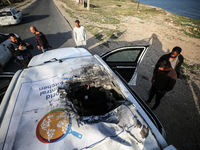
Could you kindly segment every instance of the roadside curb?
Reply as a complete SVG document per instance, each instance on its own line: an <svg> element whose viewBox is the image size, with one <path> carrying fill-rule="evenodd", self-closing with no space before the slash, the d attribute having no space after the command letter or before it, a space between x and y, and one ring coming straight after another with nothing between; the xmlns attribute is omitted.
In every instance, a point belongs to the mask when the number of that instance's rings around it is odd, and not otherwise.
<svg viewBox="0 0 200 150"><path fill-rule="evenodd" d="M66 13L64 9L66 7L63 6L62 5L60 2L61 1L55 0L53 0L54 3L56 7L61 14L67 22L73 31L72 22L72 18L67 14L69 13ZM61 7L65 7L63 8Z"/></svg>
<svg viewBox="0 0 200 150"><path fill-rule="evenodd" d="M63 9L62 8L61 9L59 5L60 3L59 2L57 3L55 2L56 0L53 0L53 1L57 9L58 9L58 10L67 22L73 31L73 28L71 24L73 23L66 18L69 18L68 14L63 12ZM58 0L57 0L58 1ZM58 3L59 3L59 4Z"/></svg>

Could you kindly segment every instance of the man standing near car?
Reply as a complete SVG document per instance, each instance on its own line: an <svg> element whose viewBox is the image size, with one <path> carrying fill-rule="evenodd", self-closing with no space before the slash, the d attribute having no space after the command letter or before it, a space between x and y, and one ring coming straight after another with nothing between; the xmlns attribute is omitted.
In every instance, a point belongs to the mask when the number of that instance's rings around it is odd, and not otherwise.
<svg viewBox="0 0 200 150"><path fill-rule="evenodd" d="M86 31L83 25L82 27L80 24L80 22L81 21L77 20L75 22L76 27L73 29L74 38L76 45L76 47L80 47L87 48L86 41L87 40L86 35Z"/></svg>
<svg viewBox="0 0 200 150"><path fill-rule="evenodd" d="M173 69L176 71L178 79L180 75L180 70L182 62L183 64L184 57L180 54L182 50L180 47L177 46L173 48L171 53L163 55L164 56L161 56L156 65L154 71L158 69L158 64L163 60L169 60Z"/></svg>
<svg viewBox="0 0 200 150"><path fill-rule="evenodd" d="M11 42L7 47L11 53L16 59L16 63L20 64L21 65L25 68L29 65L28 64L32 57L31 53L29 49L33 49L33 46L30 44L23 41L19 37L17 38L15 34L11 33L9 34L9 38Z"/></svg>
<svg viewBox="0 0 200 150"><path fill-rule="evenodd" d="M155 110L159 105L162 98L165 94L167 92L173 89L173 88L175 84L177 79L177 75L175 70L172 68L170 63L169 60L161 60L157 65L157 70L155 70L151 81L152 83L152 85L149 97L147 101L146 102L148 105L152 100L153 98L156 94L155 104L152 109L153 110Z"/></svg>
<svg viewBox="0 0 200 150"><path fill-rule="evenodd" d="M41 32L36 29L36 27L32 26L31 25L30 30L31 32L35 34L36 39L37 47L40 51L41 49L43 53L46 52L46 51L51 49L51 47L48 42L45 35Z"/></svg>

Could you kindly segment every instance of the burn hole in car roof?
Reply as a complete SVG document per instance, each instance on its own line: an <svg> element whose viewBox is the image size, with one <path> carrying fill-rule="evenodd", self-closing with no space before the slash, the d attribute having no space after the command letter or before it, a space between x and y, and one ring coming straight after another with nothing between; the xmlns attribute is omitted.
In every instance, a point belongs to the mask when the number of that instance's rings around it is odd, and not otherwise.
<svg viewBox="0 0 200 150"><path fill-rule="evenodd" d="M74 107L76 112L81 116L99 115L103 115L114 109L122 104L126 102L120 92L117 88L113 83L107 74L98 66L89 66L87 67L82 69L82 77L78 76L75 76L69 80L66 80L65 84L61 87L58 88L58 92L60 93L60 97L65 99L68 101L72 102L73 106Z"/></svg>

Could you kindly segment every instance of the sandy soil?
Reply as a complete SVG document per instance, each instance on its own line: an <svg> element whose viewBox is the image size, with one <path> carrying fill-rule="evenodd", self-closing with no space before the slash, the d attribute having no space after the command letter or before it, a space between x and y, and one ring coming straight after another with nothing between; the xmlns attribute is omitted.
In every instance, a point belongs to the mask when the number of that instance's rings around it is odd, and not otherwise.
<svg viewBox="0 0 200 150"><path fill-rule="evenodd" d="M149 44L150 46L148 51L139 67L137 86L133 87L143 100L148 100L148 90L151 85L151 79L154 66L159 58L161 56L171 51L174 46L180 46L182 49L182 54L185 58L185 61L189 64L200 64L200 39L192 38L187 36L179 30L183 28L175 25L171 22L165 21L165 16L155 16L150 19L144 20L132 17L122 17L119 25L118 30L122 31L119 38L115 41L111 39L107 39L110 43L109 48L105 47L103 48L99 46L102 43L96 39L93 35L87 32L88 44L88 48L91 53L100 55L100 54L118 47L142 44ZM174 145L177 149L196 150L200 148L200 82L199 78L200 74L200 70L190 70L186 69L183 74L190 76L191 80L178 79L174 89L166 94L157 110L154 112L157 116L165 128L167 136L166 141L170 144ZM66 5L57 0L54 1L60 11L67 20L73 29L75 19L70 17L63 8L63 6L69 9ZM79 19L82 25L87 25L90 23L84 22L80 15ZM116 29L110 25L102 25L91 23L94 25L103 26ZM166 12L168 16L171 13Z"/></svg>

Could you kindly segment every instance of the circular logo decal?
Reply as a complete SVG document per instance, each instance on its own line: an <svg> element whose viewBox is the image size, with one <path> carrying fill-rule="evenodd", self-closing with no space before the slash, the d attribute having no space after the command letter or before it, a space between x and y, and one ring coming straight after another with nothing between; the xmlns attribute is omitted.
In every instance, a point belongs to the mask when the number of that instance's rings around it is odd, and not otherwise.
<svg viewBox="0 0 200 150"><path fill-rule="evenodd" d="M64 138L71 129L70 130L71 126L69 115L69 114L65 112L65 109L61 109L56 109L51 111L44 116L40 121L37 126L36 131L36 135L39 141L43 142L44 143L53 143L59 141Z"/></svg>

